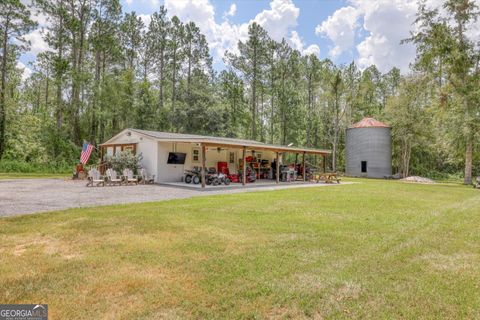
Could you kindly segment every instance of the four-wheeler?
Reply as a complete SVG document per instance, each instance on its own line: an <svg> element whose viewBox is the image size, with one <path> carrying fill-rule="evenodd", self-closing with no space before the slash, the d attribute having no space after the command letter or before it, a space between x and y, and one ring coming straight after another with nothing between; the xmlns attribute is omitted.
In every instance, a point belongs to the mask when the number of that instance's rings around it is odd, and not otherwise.
<svg viewBox="0 0 480 320"><path fill-rule="evenodd" d="M199 184L201 181L201 168L196 166L191 170L185 170L185 174L184 179L185 183L189 184L193 182L193 184Z"/></svg>
<svg viewBox="0 0 480 320"><path fill-rule="evenodd" d="M231 181L230 180L226 174L222 173L216 173L214 174L209 174L207 180L208 181L210 181L206 184L210 184L215 186L223 184L228 185L229 185Z"/></svg>

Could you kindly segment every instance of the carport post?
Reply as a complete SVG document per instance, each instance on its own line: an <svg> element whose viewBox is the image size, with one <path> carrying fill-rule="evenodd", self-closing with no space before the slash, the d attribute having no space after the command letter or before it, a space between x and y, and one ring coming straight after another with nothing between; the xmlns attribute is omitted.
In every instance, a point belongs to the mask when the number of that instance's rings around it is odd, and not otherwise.
<svg viewBox="0 0 480 320"><path fill-rule="evenodd" d="M323 173L326 173L326 155L322 155L323 159Z"/></svg>
<svg viewBox="0 0 480 320"><path fill-rule="evenodd" d="M244 146L243 149L243 158L242 156L243 162L242 179L242 185L245 186L246 184L246 146Z"/></svg>
<svg viewBox="0 0 480 320"><path fill-rule="evenodd" d="M202 160L201 177L201 187L204 188L205 188L205 182L206 176L205 172L206 162L206 147L203 143L201 146L202 152Z"/></svg>
<svg viewBox="0 0 480 320"><path fill-rule="evenodd" d="M304 150L303 154L302 161L303 172L302 173L304 183L306 180L305 174L306 176L305 160L306 153Z"/></svg>
<svg viewBox="0 0 480 320"><path fill-rule="evenodd" d="M279 152L276 152L276 182L278 185L279 181L279 176L280 172L279 167Z"/></svg>

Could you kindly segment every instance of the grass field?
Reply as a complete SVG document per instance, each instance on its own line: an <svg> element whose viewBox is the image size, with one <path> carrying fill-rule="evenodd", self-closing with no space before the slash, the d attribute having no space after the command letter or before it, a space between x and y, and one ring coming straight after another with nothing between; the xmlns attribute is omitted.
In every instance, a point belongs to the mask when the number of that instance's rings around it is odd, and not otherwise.
<svg viewBox="0 0 480 320"><path fill-rule="evenodd" d="M0 219L0 302L5 303L49 303L50 319L143 319L226 318L407 319L480 319L480 191L457 185L417 185L391 181L359 180L357 184L326 188L310 188L204 197L164 202L72 210L4 219Z"/></svg>
<svg viewBox="0 0 480 320"><path fill-rule="evenodd" d="M0 180L5 179L28 179L41 178L45 179L50 178L63 179L70 178L72 174L52 173L21 173L15 172L17 173L0 173Z"/></svg>

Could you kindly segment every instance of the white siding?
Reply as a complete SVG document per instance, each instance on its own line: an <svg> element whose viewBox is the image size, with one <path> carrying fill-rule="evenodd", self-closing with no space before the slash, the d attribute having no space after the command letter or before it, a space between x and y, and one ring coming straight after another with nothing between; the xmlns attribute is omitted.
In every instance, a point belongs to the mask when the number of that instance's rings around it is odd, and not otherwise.
<svg viewBox="0 0 480 320"><path fill-rule="evenodd" d="M157 164L158 170L158 182L176 182L181 181L183 176L185 165L171 164L167 164L168 156L169 152L185 152L182 148L177 147L175 151L175 144L166 142L158 142ZM176 144L179 146L184 144ZM190 155L187 153L187 157Z"/></svg>
<svg viewBox="0 0 480 320"><path fill-rule="evenodd" d="M108 143L111 144L123 144L136 143L144 141L154 141L152 140L144 137L132 131L127 131L117 137L113 140ZM130 135L126 134L130 132Z"/></svg>
<svg viewBox="0 0 480 320"><path fill-rule="evenodd" d="M190 143L180 143L158 142L158 151L157 164L158 182L177 182L182 181L184 170L193 168L195 166L201 166L201 156L199 162L194 163L192 158L193 148L199 148L198 144ZM242 156L242 149L226 149L222 148L219 152L216 147L209 147L206 152L206 167L217 167L217 162L225 162L229 163L229 169L230 173L237 173L238 169L238 161ZM168 156L169 152L175 152L186 153L186 159L184 165L167 164ZM262 155L262 159L268 159L270 163L275 157L275 153L270 151L259 151ZM229 162L229 151L235 152L235 163L231 164ZM247 152L247 156L251 156L251 152ZM200 157L201 155L201 148L200 150Z"/></svg>
<svg viewBox="0 0 480 320"><path fill-rule="evenodd" d="M147 170L150 175L155 175L155 180L158 181L157 153L157 142L148 140L148 141L144 139L144 141L137 143L136 153L142 155L141 166Z"/></svg>
<svg viewBox="0 0 480 320"><path fill-rule="evenodd" d="M143 158L141 162L141 166L147 170L149 174L154 175L156 180L158 180L157 151L157 142L151 139L145 137L134 132L126 131L118 137L108 143L113 144L136 144L136 154L142 154ZM113 155L113 148L108 146L107 151L107 155ZM126 133L130 132L130 135Z"/></svg>

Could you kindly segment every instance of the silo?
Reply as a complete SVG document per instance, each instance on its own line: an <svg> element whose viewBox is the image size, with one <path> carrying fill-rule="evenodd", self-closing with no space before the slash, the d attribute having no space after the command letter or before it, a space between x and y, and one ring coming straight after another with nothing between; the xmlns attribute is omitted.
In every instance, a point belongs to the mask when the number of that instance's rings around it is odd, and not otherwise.
<svg viewBox="0 0 480 320"><path fill-rule="evenodd" d="M346 132L346 176L362 177L383 178L392 174L392 164L391 166L392 157L391 128L385 124L372 118L364 118L364 119L348 128Z"/></svg>

